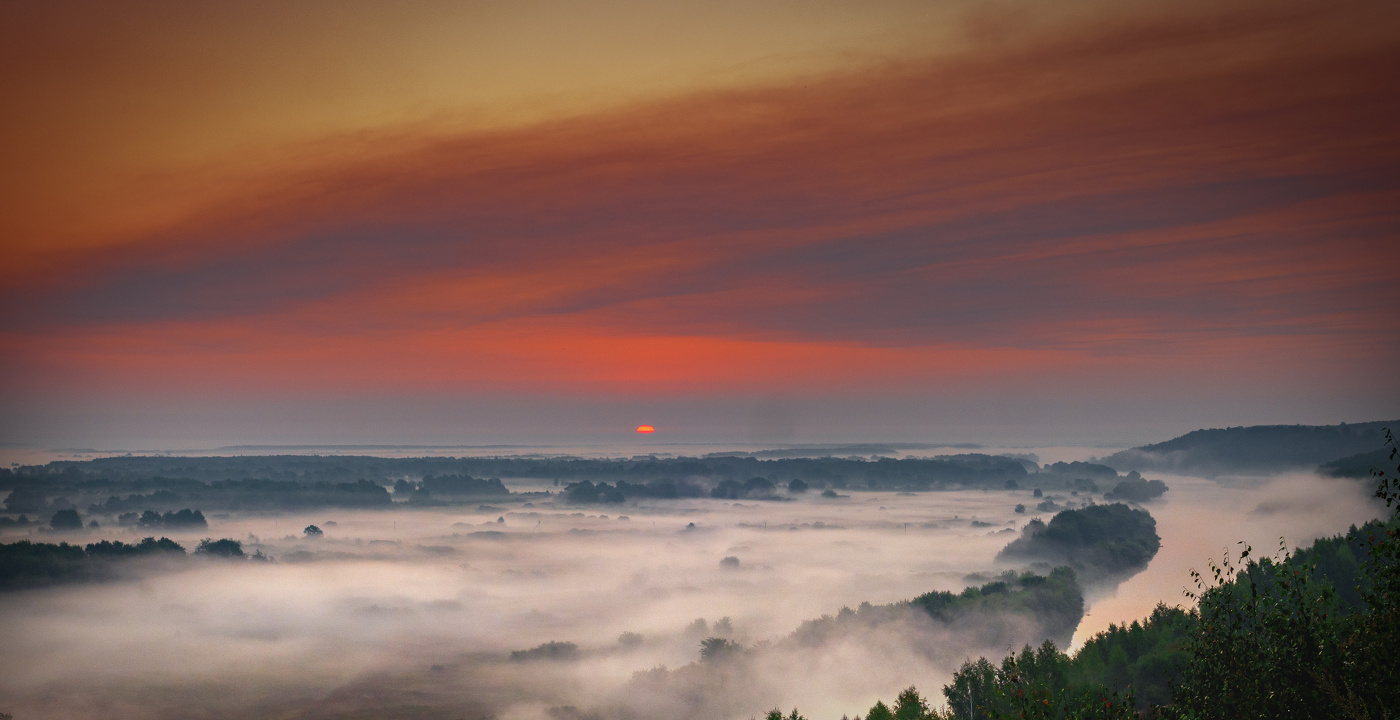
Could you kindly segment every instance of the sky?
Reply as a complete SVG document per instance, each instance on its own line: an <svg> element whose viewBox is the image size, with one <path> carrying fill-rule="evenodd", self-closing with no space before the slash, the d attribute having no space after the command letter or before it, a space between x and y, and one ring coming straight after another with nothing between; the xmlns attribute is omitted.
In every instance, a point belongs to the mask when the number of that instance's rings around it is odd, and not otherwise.
<svg viewBox="0 0 1400 720"><path fill-rule="evenodd" d="M621 442L647 422L665 442L797 442L842 440L1142 444L1205 426L1353 422L1400 417L1400 11L1394 3L1001 1L845 2L369 2L121 3L12 0L0 15L0 444L182 449L244 443Z"/></svg>

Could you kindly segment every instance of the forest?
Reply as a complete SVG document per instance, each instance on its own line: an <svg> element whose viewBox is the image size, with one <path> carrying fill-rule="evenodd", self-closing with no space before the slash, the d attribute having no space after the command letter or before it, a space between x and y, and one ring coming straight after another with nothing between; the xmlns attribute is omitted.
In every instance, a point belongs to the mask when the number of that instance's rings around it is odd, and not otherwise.
<svg viewBox="0 0 1400 720"><path fill-rule="evenodd" d="M761 459L746 457L590 459L572 458L385 458L352 456L184 457L120 457L0 469L0 492L10 490L3 503L8 513L44 516L55 511L72 509L113 522L129 513L169 512L192 507L205 511L279 512L332 508L392 508L397 501L418 506L470 504L481 497L521 502L544 499L575 505L706 497L723 499L782 500L813 490L859 490L932 491L950 489L1036 490L1097 493L1101 483L1131 502L1151 499L1152 493L1132 492L1139 475L1120 476L1106 465L1078 462L1040 465L1021 457L963 454L928 458L799 458ZM500 478L551 480L558 491L511 492Z"/></svg>
<svg viewBox="0 0 1400 720"><path fill-rule="evenodd" d="M0 592L42 587L67 583L105 581L137 577L136 570L152 571L152 560L180 564L188 560L186 548L166 537L147 537L135 543L105 540L83 546L66 543L36 543L26 540L0 545ZM204 539L194 550L195 557L245 558L240 541L229 539ZM258 560L264 559L260 553L249 557Z"/></svg>

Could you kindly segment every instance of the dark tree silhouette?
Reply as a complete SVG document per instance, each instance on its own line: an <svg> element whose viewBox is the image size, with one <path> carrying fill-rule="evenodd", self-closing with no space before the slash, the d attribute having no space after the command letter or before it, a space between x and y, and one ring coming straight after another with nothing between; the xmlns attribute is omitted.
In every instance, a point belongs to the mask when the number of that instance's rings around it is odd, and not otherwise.
<svg viewBox="0 0 1400 720"><path fill-rule="evenodd" d="M77 511L72 509L66 509L55 512L51 519L50 524L51 528L55 530L81 530L84 526L82 521Z"/></svg>

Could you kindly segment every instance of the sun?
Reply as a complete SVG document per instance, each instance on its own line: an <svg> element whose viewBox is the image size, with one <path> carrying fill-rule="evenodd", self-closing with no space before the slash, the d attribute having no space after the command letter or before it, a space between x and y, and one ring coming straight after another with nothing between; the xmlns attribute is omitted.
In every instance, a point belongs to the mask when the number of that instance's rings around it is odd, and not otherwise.
<svg viewBox="0 0 1400 720"><path fill-rule="evenodd" d="M642 434L648 434L656 432L654 427L655 426L643 424L645 425L640 425L636 428L636 432Z"/></svg>

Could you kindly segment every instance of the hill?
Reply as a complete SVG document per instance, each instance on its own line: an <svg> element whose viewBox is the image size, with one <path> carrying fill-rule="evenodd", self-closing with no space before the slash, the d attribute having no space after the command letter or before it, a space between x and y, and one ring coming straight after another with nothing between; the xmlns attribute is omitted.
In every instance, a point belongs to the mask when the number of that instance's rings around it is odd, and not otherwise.
<svg viewBox="0 0 1400 720"><path fill-rule="evenodd" d="M1330 462L1324 463L1318 467L1318 474L1330 477L1363 478L1370 478L1374 469L1386 467L1390 452L1387 448L1341 458Z"/></svg>
<svg viewBox="0 0 1400 720"><path fill-rule="evenodd" d="M1206 477L1267 475L1294 469L1309 469L1356 454L1371 452L1385 442L1384 427L1400 428L1400 420L1323 426L1293 425L1276 425L1197 430L1167 441L1119 452L1102 459L1101 463L1121 471L1157 471Z"/></svg>

